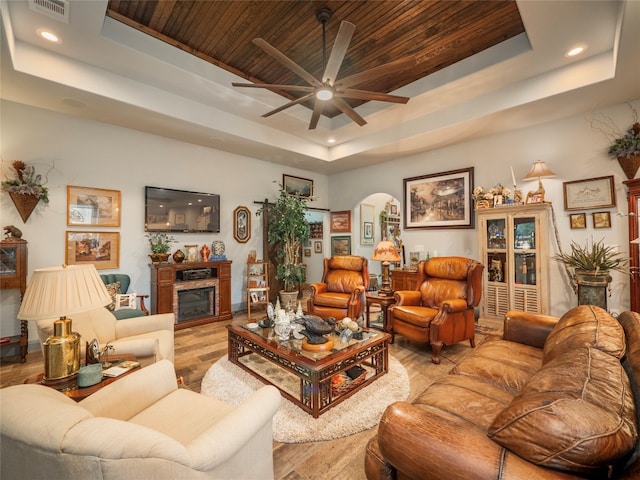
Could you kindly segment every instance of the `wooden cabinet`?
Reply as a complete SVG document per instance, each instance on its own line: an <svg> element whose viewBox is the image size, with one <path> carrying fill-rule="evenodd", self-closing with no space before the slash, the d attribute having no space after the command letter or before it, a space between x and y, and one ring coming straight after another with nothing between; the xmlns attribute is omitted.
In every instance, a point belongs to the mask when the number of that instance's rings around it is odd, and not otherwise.
<svg viewBox="0 0 640 480"><path fill-rule="evenodd" d="M251 309L256 307L265 309L269 302L269 264L263 261L247 262L247 317L251 320Z"/></svg>
<svg viewBox="0 0 640 480"><path fill-rule="evenodd" d="M501 319L507 311L514 310L545 314L549 314L549 283L548 248L549 238L550 204L542 203L522 206L508 206L476 210L479 229L479 250L480 260L485 266L485 273L483 283L483 295L480 306L480 316Z"/></svg>
<svg viewBox="0 0 640 480"><path fill-rule="evenodd" d="M638 217L640 214L640 179L629 180L624 182L628 189L627 200L628 198L628 208L629 242L640 238L640 220ZM630 257L630 310L640 313L640 244L629 243Z"/></svg>
<svg viewBox="0 0 640 480"><path fill-rule="evenodd" d="M18 289L22 298L26 290L27 264L27 241L16 238L8 238L0 242L0 289ZM5 347L12 345L20 345L19 362L26 362L26 358L28 349L28 325L26 321L20 321L20 334L8 337L0 346Z"/></svg>
<svg viewBox="0 0 640 480"><path fill-rule="evenodd" d="M231 261L211 261L213 262L159 263L151 264L151 310L152 314L161 313L174 313L176 323L175 330L232 318L231 305Z"/></svg>
<svg viewBox="0 0 640 480"><path fill-rule="evenodd" d="M402 290L417 290L418 273L417 271L407 270L397 268L391 271L391 287L393 291Z"/></svg>

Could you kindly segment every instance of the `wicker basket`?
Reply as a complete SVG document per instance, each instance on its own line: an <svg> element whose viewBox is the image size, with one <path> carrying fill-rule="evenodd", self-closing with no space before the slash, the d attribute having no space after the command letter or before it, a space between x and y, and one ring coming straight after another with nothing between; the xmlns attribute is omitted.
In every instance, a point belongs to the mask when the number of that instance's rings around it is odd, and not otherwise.
<svg viewBox="0 0 640 480"><path fill-rule="evenodd" d="M332 383L331 389L332 397L337 397L343 395L348 392L360 385L366 380L367 372L364 368L363 371L359 376L352 380L347 377L347 379L344 383L334 386ZM345 375L343 372L336 375Z"/></svg>

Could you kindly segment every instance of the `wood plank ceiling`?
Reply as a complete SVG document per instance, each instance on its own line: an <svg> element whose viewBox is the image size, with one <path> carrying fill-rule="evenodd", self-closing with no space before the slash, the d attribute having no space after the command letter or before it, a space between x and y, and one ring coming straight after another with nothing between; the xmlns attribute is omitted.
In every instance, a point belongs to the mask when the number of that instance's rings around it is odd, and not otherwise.
<svg viewBox="0 0 640 480"><path fill-rule="evenodd" d="M276 84L307 85L304 81L251 42L255 38L262 38L317 78L321 78L323 70L322 41L322 26L316 18L316 12L324 6L334 12L326 27L327 57L330 51L341 21L346 20L357 26L338 77L342 78L413 54L417 59L417 66L387 76L372 78L358 85L358 89L388 93L524 32L524 27L515 2L511 0L339 1L229 1L177 1L109 0L107 15L128 25L253 82ZM324 114L330 117L340 113L337 109L325 109ZM350 98L347 102L354 107L364 102ZM294 98L291 93L276 91L290 100Z"/></svg>

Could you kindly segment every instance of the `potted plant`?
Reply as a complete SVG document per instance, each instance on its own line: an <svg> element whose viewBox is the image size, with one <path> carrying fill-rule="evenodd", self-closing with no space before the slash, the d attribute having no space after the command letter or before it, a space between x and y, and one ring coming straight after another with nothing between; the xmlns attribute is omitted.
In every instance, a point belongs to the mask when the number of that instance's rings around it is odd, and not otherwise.
<svg viewBox="0 0 640 480"><path fill-rule="evenodd" d="M48 192L48 188L42 185L42 177L38 174L36 175L34 167L18 160L11 163L15 173L15 178L11 178L1 182L1 186L2 190L8 192L22 219L25 223L40 200L47 204L49 203Z"/></svg>
<svg viewBox="0 0 640 480"><path fill-rule="evenodd" d="M629 260L613 247L604 245L604 238L599 241L588 243L584 246L571 242L571 252L562 252L554 256L554 259L562 263L571 271L570 276L572 286L578 297L578 305L588 304L597 305L606 309L606 290L612 279L609 273L611 271L627 272L626 265Z"/></svg>
<svg viewBox="0 0 640 480"><path fill-rule="evenodd" d="M594 115L591 123L592 127L600 131L609 141L608 155L613 159L617 159L624 172L628 179L633 179L640 167L640 120L637 110L629 103L632 114L632 126L624 132L617 127L610 118L602 115Z"/></svg>
<svg viewBox="0 0 640 480"><path fill-rule="evenodd" d="M305 280L305 271L301 259L302 245L309 240L310 228L305 216L305 212L309 198L290 194L280 185L279 193L275 203L269 204L258 210L257 214L261 215L266 208L267 212L267 239L270 244L278 245L276 253L279 262L276 269L275 278L282 282L284 288L280 292L282 306L293 306L298 297L298 285Z"/></svg>
<svg viewBox="0 0 640 480"><path fill-rule="evenodd" d="M149 255L153 263L168 261L170 249L170 243L176 243L174 237L162 232L155 232L146 235L149 243L152 254Z"/></svg>

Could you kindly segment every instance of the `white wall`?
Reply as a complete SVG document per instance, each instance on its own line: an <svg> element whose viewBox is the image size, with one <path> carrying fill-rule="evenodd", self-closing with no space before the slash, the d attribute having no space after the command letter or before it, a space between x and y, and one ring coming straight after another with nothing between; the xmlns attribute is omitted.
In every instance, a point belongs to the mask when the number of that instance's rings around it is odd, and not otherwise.
<svg viewBox="0 0 640 480"><path fill-rule="evenodd" d="M589 240L604 240L606 245L616 245L624 252L629 252L627 216L618 216L616 212L627 213L626 190L622 182L627 179L618 163L607 156L608 141L602 133L592 128L590 123L591 113L516 131L484 138L400 159L390 159L389 162L330 176L329 183L332 210L344 210L353 208L369 195L378 192L386 192L401 200L401 210L404 216L403 179L474 166L475 184L488 188L500 183L510 188L512 183L510 167L513 167L518 185L525 192L537 189L537 183L521 181L535 161L542 160L558 175L554 178L543 179L547 200L553 203L561 245L565 251L572 240L582 244ZM564 211L563 182L614 175L617 208L587 210L588 228L584 230L570 230L568 212ZM406 252L414 251L416 245L425 245L425 251L437 251L439 255L462 255L478 258L478 230L474 229L442 229L402 230L401 235ZM577 299L570 287L564 271L557 262L550 260L551 274L551 302L553 314L560 315L577 303ZM619 312L629 308L629 277L613 272L612 296L608 300L609 310ZM631 110L626 103L592 112L609 116L622 131L630 128L633 118ZM612 228L594 230L590 214L595 211L611 211ZM553 234L550 239L552 255L559 252ZM640 112L640 99L631 104ZM357 240L357 232L353 231L353 240Z"/></svg>
<svg viewBox="0 0 640 480"><path fill-rule="evenodd" d="M66 186L71 185L121 190L121 228L91 228L87 230L120 231L121 241L119 270L132 276L132 288L138 293L150 293L149 251L144 232L144 186L149 185L221 194L221 234L174 234L179 243L173 245L172 252L188 243L209 244L214 240L225 241L227 258L232 260L232 303L235 311L245 304L246 262L249 249L254 248L260 258L262 254L261 217L252 216L251 240L245 244L238 244L233 237L233 210L240 205L247 206L254 215L259 206L253 202L276 198L277 186L273 181L282 182L282 173L313 179L316 199L310 206L328 209L328 178L323 175L206 148L107 124L79 119L10 102L3 101L1 123L1 153L3 173L11 170L10 163L16 159L35 165L38 174L47 174L47 186L50 191L50 203L46 207L41 201L26 223L22 222L8 194L0 194L0 219L2 226L14 225L23 231L23 238L29 242L28 270L64 264L65 254L65 231L82 229L66 225ZM0 337L19 332L15 317L20 302L16 291L2 290ZM37 337L32 328L30 338L33 343ZM310 277L308 281L319 281L320 277Z"/></svg>

